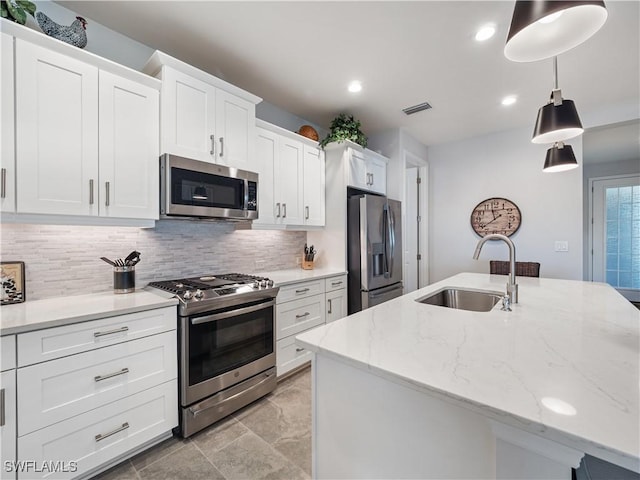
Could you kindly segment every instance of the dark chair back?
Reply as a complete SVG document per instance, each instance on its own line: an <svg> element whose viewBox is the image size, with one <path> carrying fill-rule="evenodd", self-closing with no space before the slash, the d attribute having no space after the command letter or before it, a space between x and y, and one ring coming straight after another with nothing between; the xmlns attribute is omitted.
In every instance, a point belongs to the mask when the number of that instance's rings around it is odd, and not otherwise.
<svg viewBox="0 0 640 480"><path fill-rule="evenodd" d="M516 276L539 277L540 263L536 262L520 262L516 261ZM490 260L490 274L496 274L509 275L509 261L500 261Z"/></svg>

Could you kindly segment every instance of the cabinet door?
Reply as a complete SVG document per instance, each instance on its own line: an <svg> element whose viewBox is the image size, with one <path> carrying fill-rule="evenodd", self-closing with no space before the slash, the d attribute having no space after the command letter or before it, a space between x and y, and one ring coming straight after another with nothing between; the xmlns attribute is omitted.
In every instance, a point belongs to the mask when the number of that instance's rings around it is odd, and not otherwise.
<svg viewBox="0 0 640 480"><path fill-rule="evenodd" d="M16 124L17 212L24 213L63 214L76 215L96 215L98 211L97 189L98 173L98 69L83 62L29 43L16 38Z"/></svg>
<svg viewBox="0 0 640 480"><path fill-rule="evenodd" d="M370 182L369 190L386 195L386 162L378 158L374 157L368 159L367 164L369 174Z"/></svg>
<svg viewBox="0 0 640 480"><path fill-rule="evenodd" d="M281 204L281 219L282 223L292 225L301 225L304 223L303 210L303 146L301 142L283 137L281 137L279 144L279 153L277 158L276 179L276 201Z"/></svg>
<svg viewBox="0 0 640 480"><path fill-rule="evenodd" d="M216 93L216 124L217 148L216 163L222 163L231 167L252 171L252 163L255 151L255 105L222 90L218 89Z"/></svg>
<svg viewBox="0 0 640 480"><path fill-rule="evenodd" d="M325 222L325 170L324 151L304 144L303 169L304 178L303 183L304 211L304 225L324 226Z"/></svg>
<svg viewBox="0 0 640 480"><path fill-rule="evenodd" d="M258 196L258 219L253 222L256 224L273 224L277 221L276 217L277 213L274 186L274 172L278 150L278 135L262 128L256 127L256 153L254 167L259 175Z"/></svg>
<svg viewBox="0 0 640 480"><path fill-rule="evenodd" d="M341 289L325 293L326 305L326 323L329 323L344 317L347 316L347 289Z"/></svg>
<svg viewBox="0 0 640 480"><path fill-rule="evenodd" d="M162 72L161 139L161 153L169 153L202 161L215 162L217 150L216 148L215 111L216 91L215 87L165 66Z"/></svg>
<svg viewBox="0 0 640 480"><path fill-rule="evenodd" d="M349 172L348 185L359 189L368 190L370 183L370 177L367 168L367 163L363 154L360 152L350 149L349 162Z"/></svg>
<svg viewBox="0 0 640 480"><path fill-rule="evenodd" d="M99 115L100 137L99 159L100 203L100 216L117 217L157 219L159 211L158 179L159 175L159 94L157 90L103 71L99 74Z"/></svg>
<svg viewBox="0 0 640 480"><path fill-rule="evenodd" d="M15 212L15 128L14 105L14 90L13 37L5 33L1 33L0 43L1 51L0 59L1 65L1 72L0 83L2 87L0 94L1 130L0 175L0 212Z"/></svg>
<svg viewBox="0 0 640 480"><path fill-rule="evenodd" d="M16 471L11 472L12 468L6 468L7 462L16 462L16 437L17 433L16 412L16 370L9 370L1 373L0 380L0 406L3 423L0 424L0 444L2 445L1 452L0 479L16 479ZM10 466L14 466L13 463L9 463Z"/></svg>

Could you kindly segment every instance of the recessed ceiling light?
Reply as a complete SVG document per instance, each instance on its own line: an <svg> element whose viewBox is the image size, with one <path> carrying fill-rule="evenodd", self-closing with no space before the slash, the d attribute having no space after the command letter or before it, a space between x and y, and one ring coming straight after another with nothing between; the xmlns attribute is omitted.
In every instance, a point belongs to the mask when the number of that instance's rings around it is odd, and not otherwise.
<svg viewBox="0 0 640 480"><path fill-rule="evenodd" d="M475 36L475 40L478 41L483 41L487 40L492 37L495 33L496 29L495 25L491 24L489 24L480 28L477 32Z"/></svg>
<svg viewBox="0 0 640 480"><path fill-rule="evenodd" d="M507 106L512 105L517 102L517 97L515 95L511 95L504 97L501 102L503 104L501 105Z"/></svg>
<svg viewBox="0 0 640 480"><path fill-rule="evenodd" d="M356 93L361 91L362 89L362 84L361 82L356 80L357 81L352 81L348 86L348 91L352 93Z"/></svg>

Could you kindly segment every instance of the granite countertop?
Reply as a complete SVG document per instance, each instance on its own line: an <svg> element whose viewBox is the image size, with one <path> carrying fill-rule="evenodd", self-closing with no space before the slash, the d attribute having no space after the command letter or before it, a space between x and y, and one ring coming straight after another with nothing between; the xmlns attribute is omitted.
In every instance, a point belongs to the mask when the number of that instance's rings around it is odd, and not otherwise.
<svg viewBox="0 0 640 480"><path fill-rule="evenodd" d="M459 404L497 420L556 441L636 471L640 471L640 391L640 312L607 284L576 281L518 277L520 299L511 312L500 311L500 303L489 312L472 312L422 304L413 300L445 287L457 287L504 292L507 276L463 273L377 306L296 336L301 346L409 387Z"/></svg>
<svg viewBox="0 0 640 480"><path fill-rule="evenodd" d="M0 307L0 335L14 334L102 318L177 305L178 301L174 298L167 298L145 290L138 289L134 292L125 294L116 294L111 291L99 293L60 297L30 301L18 304L7 305Z"/></svg>
<svg viewBox="0 0 640 480"><path fill-rule="evenodd" d="M325 278L333 276L347 273L346 270L342 270L333 268L316 268L309 270L305 270L301 268L289 269L256 273L256 275L263 276L272 279L276 286L281 286L304 281L308 281Z"/></svg>

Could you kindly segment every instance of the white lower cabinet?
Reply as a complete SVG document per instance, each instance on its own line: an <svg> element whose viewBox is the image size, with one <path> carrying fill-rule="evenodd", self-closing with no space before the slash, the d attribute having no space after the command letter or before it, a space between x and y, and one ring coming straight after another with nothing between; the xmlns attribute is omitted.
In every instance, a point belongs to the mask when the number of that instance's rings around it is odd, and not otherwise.
<svg viewBox="0 0 640 480"><path fill-rule="evenodd" d="M311 352L295 344L295 336L303 332L329 322L334 321L347 315L347 274L343 274L325 278L294 283L282 286L276 300L276 330L277 340L276 351L277 375L281 376L311 360Z"/></svg>
<svg viewBox="0 0 640 480"><path fill-rule="evenodd" d="M53 473L48 471L38 472L32 471L19 478L72 478L90 471L170 430L177 425L177 380L170 381L74 417L18 438L18 449L22 460L34 461L39 468L50 464L52 469L57 466L63 471Z"/></svg>
<svg viewBox="0 0 640 480"><path fill-rule="evenodd" d="M178 424L177 387L177 340L175 307L167 307L18 334L17 349L18 367L15 371L13 399L17 399L17 422L13 434L14 446L17 438L17 460L23 468L17 474L17 479L46 478L74 478L91 474L127 457L170 433ZM3 436L3 461L5 441Z"/></svg>
<svg viewBox="0 0 640 480"><path fill-rule="evenodd" d="M3 463L0 467L0 479L16 479L16 474L14 466L16 459L16 431L17 427L16 420L16 369L1 372L0 381L0 459Z"/></svg>

